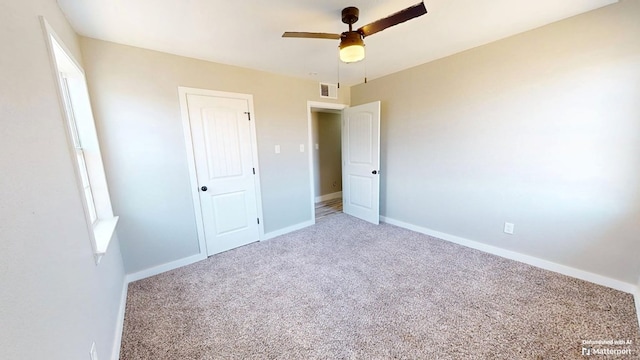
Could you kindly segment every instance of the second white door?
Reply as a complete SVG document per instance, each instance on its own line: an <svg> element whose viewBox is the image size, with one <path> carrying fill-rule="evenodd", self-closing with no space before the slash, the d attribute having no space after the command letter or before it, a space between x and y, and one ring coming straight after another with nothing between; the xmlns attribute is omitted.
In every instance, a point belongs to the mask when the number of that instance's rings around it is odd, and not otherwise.
<svg viewBox="0 0 640 360"><path fill-rule="evenodd" d="M248 99L187 94L187 105L192 138L203 225L208 256L259 240L259 226L254 158L253 160L255 142L253 138L255 131L250 116L250 105Z"/></svg>
<svg viewBox="0 0 640 360"><path fill-rule="evenodd" d="M342 149L343 163L343 211L347 214L354 216L375 224L379 224L379 189L380 183L379 179L380 151L380 101L343 109L343 145Z"/></svg>

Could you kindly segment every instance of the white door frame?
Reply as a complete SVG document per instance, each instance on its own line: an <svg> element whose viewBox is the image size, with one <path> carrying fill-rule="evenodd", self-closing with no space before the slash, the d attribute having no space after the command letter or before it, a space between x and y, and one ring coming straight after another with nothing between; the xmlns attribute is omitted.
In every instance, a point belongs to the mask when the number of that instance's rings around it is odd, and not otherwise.
<svg viewBox="0 0 640 360"><path fill-rule="evenodd" d="M254 182L256 194L256 204L259 218L263 220L262 201L260 182L260 175L258 158L256 128L255 123L256 118L253 105L253 95L186 87L179 86L178 89L181 111L182 123L186 149L192 197L193 200L199 246L199 254L205 258L208 256L204 228L204 223L202 212L198 210L201 206L197 177L195 158L187 100L187 95L198 95L246 100L249 105L252 149L252 154L253 166L256 171ZM264 240L264 221L259 222L259 240Z"/></svg>
<svg viewBox="0 0 640 360"><path fill-rule="evenodd" d="M337 110L343 110L349 106L345 104L311 101L307 101L308 125L308 145L307 145L309 156L310 191L311 217L312 224L315 224L315 190L314 186L315 182L315 178L313 162L313 153L315 148L313 145L313 136L312 113L312 109ZM342 130L341 132L341 139L342 137ZM342 138L341 143L342 145Z"/></svg>

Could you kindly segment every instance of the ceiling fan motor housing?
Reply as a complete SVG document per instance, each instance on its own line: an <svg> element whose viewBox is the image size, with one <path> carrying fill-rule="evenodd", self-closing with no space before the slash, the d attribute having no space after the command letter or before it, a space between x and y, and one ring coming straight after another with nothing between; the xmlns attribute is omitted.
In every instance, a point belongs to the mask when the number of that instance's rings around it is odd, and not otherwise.
<svg viewBox="0 0 640 360"><path fill-rule="evenodd" d="M346 32L342 33L341 40L339 48L341 49L354 45L364 46L364 42L360 33L356 31L348 31L350 32Z"/></svg>
<svg viewBox="0 0 640 360"><path fill-rule="evenodd" d="M359 17L359 9L355 7L347 7L342 10L342 22L346 24L351 25L358 21Z"/></svg>

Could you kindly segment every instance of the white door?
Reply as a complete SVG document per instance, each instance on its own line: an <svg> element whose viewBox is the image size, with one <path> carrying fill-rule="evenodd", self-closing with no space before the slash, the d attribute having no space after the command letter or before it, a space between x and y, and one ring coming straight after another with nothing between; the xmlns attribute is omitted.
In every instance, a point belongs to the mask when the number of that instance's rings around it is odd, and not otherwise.
<svg viewBox="0 0 640 360"><path fill-rule="evenodd" d="M343 111L343 145L342 149L343 163L343 211L347 214L354 216L375 224L379 224L379 182L380 146L380 101L348 108Z"/></svg>
<svg viewBox="0 0 640 360"><path fill-rule="evenodd" d="M255 169L253 162L255 128L250 118L248 99L187 94L187 104L193 147L203 226L208 256L259 240L258 210L257 203Z"/></svg>

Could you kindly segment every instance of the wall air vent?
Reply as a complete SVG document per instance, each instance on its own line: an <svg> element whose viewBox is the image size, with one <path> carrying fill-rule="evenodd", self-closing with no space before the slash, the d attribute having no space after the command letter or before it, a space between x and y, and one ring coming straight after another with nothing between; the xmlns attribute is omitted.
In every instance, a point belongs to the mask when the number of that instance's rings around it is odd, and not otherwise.
<svg viewBox="0 0 640 360"><path fill-rule="evenodd" d="M338 95L338 89L337 84L324 83L320 83L320 97L322 98L337 99Z"/></svg>

